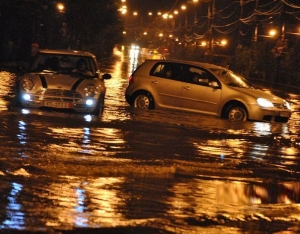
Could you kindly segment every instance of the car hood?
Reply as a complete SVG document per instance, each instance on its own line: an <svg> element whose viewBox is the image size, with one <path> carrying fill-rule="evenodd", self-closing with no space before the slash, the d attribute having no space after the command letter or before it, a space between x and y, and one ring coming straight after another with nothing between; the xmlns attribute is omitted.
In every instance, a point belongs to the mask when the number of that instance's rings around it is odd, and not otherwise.
<svg viewBox="0 0 300 234"><path fill-rule="evenodd" d="M273 103L281 103L281 104L285 103L285 100L271 93L264 91L260 89L256 89L238 88L233 88L239 91L243 93L254 98L255 99L260 98L264 98L272 102ZM232 88L234 87L230 87Z"/></svg>
<svg viewBox="0 0 300 234"><path fill-rule="evenodd" d="M41 81L43 88L56 89L75 90L81 83L85 83L87 81L92 79L88 79L81 76L76 76L61 74L55 74L51 73L53 74L39 74L38 76Z"/></svg>

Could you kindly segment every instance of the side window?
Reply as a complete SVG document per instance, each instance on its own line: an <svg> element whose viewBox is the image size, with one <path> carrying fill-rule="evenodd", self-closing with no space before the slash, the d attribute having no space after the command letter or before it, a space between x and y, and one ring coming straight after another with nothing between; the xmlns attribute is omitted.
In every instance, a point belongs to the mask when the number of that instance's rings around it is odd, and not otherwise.
<svg viewBox="0 0 300 234"><path fill-rule="evenodd" d="M162 72L164 65L165 64L157 64L151 69L150 74L152 76L162 77L163 73Z"/></svg>
<svg viewBox="0 0 300 234"><path fill-rule="evenodd" d="M191 74L192 74L190 82L192 83L204 86L209 86L209 84L211 81L215 81L215 79L212 74L200 68L196 67L191 67L190 70Z"/></svg>
<svg viewBox="0 0 300 234"><path fill-rule="evenodd" d="M155 76L170 79L175 80L179 80L180 70L180 64L174 63L167 63L163 62L165 63L158 63L151 69L150 74L151 76Z"/></svg>

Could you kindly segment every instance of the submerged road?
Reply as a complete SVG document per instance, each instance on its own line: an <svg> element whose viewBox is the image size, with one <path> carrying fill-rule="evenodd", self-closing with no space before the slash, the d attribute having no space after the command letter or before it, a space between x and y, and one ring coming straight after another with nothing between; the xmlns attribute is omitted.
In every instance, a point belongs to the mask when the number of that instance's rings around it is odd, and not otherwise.
<svg viewBox="0 0 300 234"><path fill-rule="evenodd" d="M107 91L104 114L100 117L87 115L50 111L22 109L17 105L14 86L16 74L0 70L0 198L0 233L212 233L300 233L300 208L300 144L300 95L291 93L279 93L292 104L293 113L289 123L241 122L231 122L220 118L190 113L161 110L142 111L133 109L125 102L124 95L128 76L138 63L120 54L113 59L101 62L102 72L110 72L113 78L106 81Z"/></svg>

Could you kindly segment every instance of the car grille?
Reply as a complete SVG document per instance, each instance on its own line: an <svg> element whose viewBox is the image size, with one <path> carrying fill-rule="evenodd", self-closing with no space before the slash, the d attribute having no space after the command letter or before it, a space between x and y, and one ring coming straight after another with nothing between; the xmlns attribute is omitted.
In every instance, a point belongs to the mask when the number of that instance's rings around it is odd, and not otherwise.
<svg viewBox="0 0 300 234"><path fill-rule="evenodd" d="M276 108L283 109L288 109L287 105L286 104L274 103L273 104Z"/></svg>
<svg viewBox="0 0 300 234"><path fill-rule="evenodd" d="M54 89L45 89L47 90L42 90L36 93L33 98L35 100L46 100L57 101L62 102L60 101L69 102L78 102L82 97L78 92L70 90Z"/></svg>
<svg viewBox="0 0 300 234"><path fill-rule="evenodd" d="M57 97L72 98L82 98L82 97L78 92L71 90L53 89L48 89L44 91L41 91L37 92L37 95L41 95L45 97Z"/></svg>

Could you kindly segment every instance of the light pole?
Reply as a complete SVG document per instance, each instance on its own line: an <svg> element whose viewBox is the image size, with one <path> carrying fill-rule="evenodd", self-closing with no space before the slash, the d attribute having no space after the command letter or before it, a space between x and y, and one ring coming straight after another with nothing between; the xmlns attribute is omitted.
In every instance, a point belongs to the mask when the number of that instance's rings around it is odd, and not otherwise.
<svg viewBox="0 0 300 234"><path fill-rule="evenodd" d="M214 41L213 28L215 13L215 0L211 0L209 5L208 8L208 18L209 36L209 49L207 54L210 56L210 62L212 61L213 53L213 47Z"/></svg>

